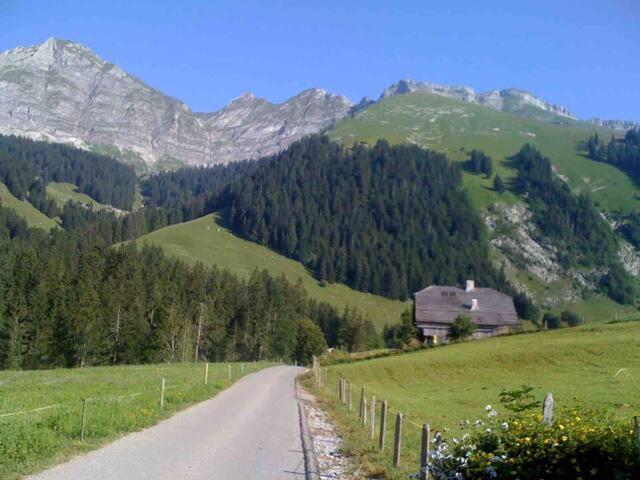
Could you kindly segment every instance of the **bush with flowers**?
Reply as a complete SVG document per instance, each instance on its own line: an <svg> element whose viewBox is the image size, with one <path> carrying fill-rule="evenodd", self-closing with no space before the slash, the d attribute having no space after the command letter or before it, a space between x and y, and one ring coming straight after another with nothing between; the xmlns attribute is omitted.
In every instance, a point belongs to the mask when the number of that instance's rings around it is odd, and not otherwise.
<svg viewBox="0 0 640 480"><path fill-rule="evenodd" d="M430 467L431 479L503 479L536 480L640 479L640 465L632 422L624 422L613 418L601 411L589 411L583 408L563 411L549 424L542 422L542 415L532 412L537 403L519 400L503 406L510 414L502 417L491 405L487 405L485 418L461 422L462 436L445 441L439 434L435 436L430 457ZM529 407L518 410L518 404Z"/></svg>

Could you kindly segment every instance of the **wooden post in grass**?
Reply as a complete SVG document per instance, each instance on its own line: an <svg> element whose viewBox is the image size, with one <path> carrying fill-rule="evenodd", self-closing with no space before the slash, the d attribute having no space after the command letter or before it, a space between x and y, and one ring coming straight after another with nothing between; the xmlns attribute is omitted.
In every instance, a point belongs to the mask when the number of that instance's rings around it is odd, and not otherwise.
<svg viewBox="0 0 640 480"><path fill-rule="evenodd" d="M430 433L430 428L429 424L424 424L422 430L422 440L420 460L420 467L419 480L428 480L429 476L429 467Z"/></svg>
<svg viewBox="0 0 640 480"><path fill-rule="evenodd" d="M401 433L402 429L403 417L402 413L398 412L396 416L395 431L394 439L393 462L393 466L397 468L400 464L401 448Z"/></svg>
<svg viewBox="0 0 640 480"><path fill-rule="evenodd" d="M205 365L205 369L204 384L207 385L208 383L209 365L208 361Z"/></svg>
<svg viewBox="0 0 640 480"><path fill-rule="evenodd" d="M362 415L361 422L363 427L366 428L367 422L367 400L366 395L364 398L363 396L362 407Z"/></svg>
<svg viewBox="0 0 640 480"><path fill-rule="evenodd" d="M544 400L543 409L543 422L547 424L551 425L553 418L554 401L552 393L547 393Z"/></svg>
<svg viewBox="0 0 640 480"><path fill-rule="evenodd" d="M328 379L328 370L325 366L324 371L324 376L323 387L326 387Z"/></svg>
<svg viewBox="0 0 640 480"><path fill-rule="evenodd" d="M370 439L374 441L375 435L375 423L376 403L376 399L375 395L371 397L370 410Z"/></svg>
<svg viewBox="0 0 640 480"><path fill-rule="evenodd" d="M165 378L163 377L161 381L160 398L160 409L162 409L164 404L164 400L165 382Z"/></svg>
<svg viewBox="0 0 640 480"><path fill-rule="evenodd" d="M365 386L362 386L361 391L360 405L359 412L359 417L361 421L364 414L363 407L364 409L365 394L365 390L366 390Z"/></svg>
<svg viewBox="0 0 640 480"><path fill-rule="evenodd" d="M343 382L343 378L341 377L340 376L338 384L338 388L339 400L342 405L343 402L344 393Z"/></svg>
<svg viewBox="0 0 640 480"><path fill-rule="evenodd" d="M640 428L639 421L637 416L634 416L634 431L636 440L636 444L638 457L638 461L640 462Z"/></svg>
<svg viewBox="0 0 640 480"><path fill-rule="evenodd" d="M228 367L228 380L231 381L232 377L231 370L231 366L229 362Z"/></svg>
<svg viewBox="0 0 640 480"><path fill-rule="evenodd" d="M244 363L241 363L241 373L244 374Z"/></svg>
<svg viewBox="0 0 640 480"><path fill-rule="evenodd" d="M81 422L81 442L83 442L84 441L85 433L86 415L87 409L87 400L86 397L83 401L82 413Z"/></svg>
<svg viewBox="0 0 640 480"><path fill-rule="evenodd" d="M352 410L352 385L350 381L348 384L348 411L351 412Z"/></svg>
<svg viewBox="0 0 640 480"><path fill-rule="evenodd" d="M385 441L386 431L386 426L388 406L388 401L384 400L381 407L380 425L379 442L379 449L383 451Z"/></svg>

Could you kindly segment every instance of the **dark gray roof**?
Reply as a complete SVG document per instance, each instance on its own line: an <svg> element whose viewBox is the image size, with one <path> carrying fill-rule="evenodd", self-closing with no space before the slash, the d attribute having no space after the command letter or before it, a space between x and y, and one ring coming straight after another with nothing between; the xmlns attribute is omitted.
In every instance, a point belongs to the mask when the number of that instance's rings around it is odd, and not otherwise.
<svg viewBox="0 0 640 480"><path fill-rule="evenodd" d="M466 290L455 287L431 286L413 294L415 302L415 320L417 324L426 323L451 324L461 314L468 314L473 322L481 326L492 326L517 325L519 322L512 298L509 296L490 288L475 288L468 292ZM472 299L478 299L478 309L471 311Z"/></svg>

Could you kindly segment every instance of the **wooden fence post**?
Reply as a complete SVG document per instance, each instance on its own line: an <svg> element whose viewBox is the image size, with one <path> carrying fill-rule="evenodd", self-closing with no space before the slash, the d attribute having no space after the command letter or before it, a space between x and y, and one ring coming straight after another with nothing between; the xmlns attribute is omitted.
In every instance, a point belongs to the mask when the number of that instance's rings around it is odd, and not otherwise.
<svg viewBox="0 0 640 480"><path fill-rule="evenodd" d="M365 390L366 390L365 386L362 386L361 391L360 405L359 414L360 420L362 421L363 414L364 414L363 410L365 395Z"/></svg>
<svg viewBox="0 0 640 480"><path fill-rule="evenodd" d="M371 397L370 412L370 439L374 441L375 435L375 423L376 403L376 399L375 395Z"/></svg>
<svg viewBox="0 0 640 480"><path fill-rule="evenodd" d="M543 410L543 422L547 424L551 425L553 418L554 401L552 393L547 393L544 401Z"/></svg>
<svg viewBox="0 0 640 480"><path fill-rule="evenodd" d="M634 419L634 430L636 439L636 443L638 458L639 463L640 461L640 428L639 421L637 416L634 416L633 421Z"/></svg>
<svg viewBox="0 0 640 480"><path fill-rule="evenodd" d="M341 405L343 402L344 392L343 383L343 379L341 376L339 379L338 386L338 390L339 398Z"/></svg>
<svg viewBox="0 0 640 480"><path fill-rule="evenodd" d="M208 383L209 365L209 364L207 361L205 365L205 369L204 384L207 385Z"/></svg>
<svg viewBox="0 0 640 480"><path fill-rule="evenodd" d="M380 425L379 444L379 449L383 451L385 441L386 431L387 412L388 408L388 401L384 400L381 407Z"/></svg>
<svg viewBox="0 0 640 480"><path fill-rule="evenodd" d="M241 373L244 374L244 363L241 363Z"/></svg>
<svg viewBox="0 0 640 480"><path fill-rule="evenodd" d="M348 411L351 412L352 410L352 385L350 381L348 384Z"/></svg>
<svg viewBox="0 0 640 480"><path fill-rule="evenodd" d="M428 480L429 476L429 464L430 442L430 427L428 424L424 424L422 430L422 440L420 461L420 465L419 480Z"/></svg>
<svg viewBox="0 0 640 480"><path fill-rule="evenodd" d="M325 366L324 371L324 376L323 387L326 387L328 379L328 370Z"/></svg>
<svg viewBox="0 0 640 480"><path fill-rule="evenodd" d="M86 415L87 409L87 400L86 397L83 401L82 413L81 422L81 442L84 442L85 432Z"/></svg>
<svg viewBox="0 0 640 480"><path fill-rule="evenodd" d="M163 377L161 381L160 398L160 409L162 409L164 404L164 400L165 382L165 378Z"/></svg>
<svg viewBox="0 0 640 480"><path fill-rule="evenodd" d="M393 466L397 468L400 464L401 448L401 433L402 429L403 417L402 413L397 413L396 417L395 430L394 440L393 461Z"/></svg>
<svg viewBox="0 0 640 480"><path fill-rule="evenodd" d="M231 381L232 377L231 370L231 366L229 362L228 365L228 380Z"/></svg>
<svg viewBox="0 0 640 480"><path fill-rule="evenodd" d="M366 428L367 422L367 401L366 397L363 397L362 406L362 415L361 422L363 427Z"/></svg>

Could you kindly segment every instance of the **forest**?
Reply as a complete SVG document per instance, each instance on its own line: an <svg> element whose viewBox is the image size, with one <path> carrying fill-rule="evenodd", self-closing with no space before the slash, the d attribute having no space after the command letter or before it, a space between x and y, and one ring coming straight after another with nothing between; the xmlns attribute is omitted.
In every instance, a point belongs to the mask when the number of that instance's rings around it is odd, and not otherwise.
<svg viewBox="0 0 640 480"><path fill-rule="evenodd" d="M603 142L600 138L597 133L590 137L586 144L587 154L591 159L613 165L637 179L640 175L640 130L628 130L623 138L617 140L613 135L608 142Z"/></svg>
<svg viewBox="0 0 640 480"><path fill-rule="evenodd" d="M55 202L46 196L46 185L50 182L68 182L77 186L79 192L84 193L101 203L108 204L123 210L131 210L134 201L137 179L133 168L108 157L61 144L34 141L21 137L0 135L0 181L5 183L11 193L18 198L26 199L49 217L54 218L59 214Z"/></svg>
<svg viewBox="0 0 640 480"><path fill-rule="evenodd" d="M256 271L248 281L243 281L226 271L197 265L192 267L179 261L166 258L159 249L132 245L114 248L81 228L68 232L57 230L49 232L28 228L24 220L9 209L0 208L0 338L0 368L64 367L128 363L171 362L199 359L220 360L287 359L307 362L310 356L326 349L327 344L353 350L377 347L382 343L371 323L351 308L339 313L332 306L309 299L301 286L270 275L265 271Z"/></svg>
<svg viewBox="0 0 640 480"><path fill-rule="evenodd" d="M585 194L575 195L566 183L554 176L549 159L545 157L534 147L527 143L511 160L517 170L516 187L525 197L533 214L532 220L536 223L542 235L552 239L557 247L559 259L565 268L576 266L592 267L606 272L599 283L602 291L620 303L632 303L635 296L634 282L621 265L617 252L619 247L618 240L614 232L596 210L589 196Z"/></svg>

